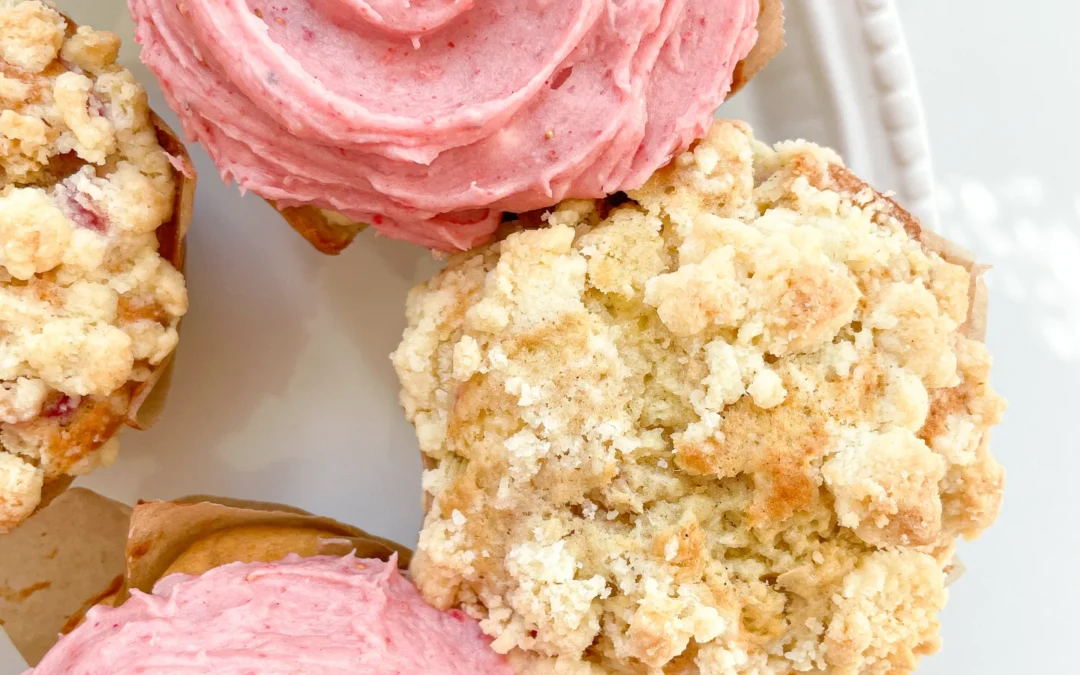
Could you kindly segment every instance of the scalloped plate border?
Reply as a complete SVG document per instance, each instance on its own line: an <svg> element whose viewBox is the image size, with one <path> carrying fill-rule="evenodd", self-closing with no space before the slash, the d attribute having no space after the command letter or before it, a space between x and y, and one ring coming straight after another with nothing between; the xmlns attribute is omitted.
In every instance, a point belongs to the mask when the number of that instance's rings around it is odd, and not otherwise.
<svg viewBox="0 0 1080 675"><path fill-rule="evenodd" d="M750 121L758 138L767 142L800 138L835 148L854 172L881 192L894 192L899 202L932 230L938 223L934 201L934 182L928 134L921 99L902 24L894 0L786 0L786 47L743 91L722 105L716 116Z"/></svg>
<svg viewBox="0 0 1080 675"><path fill-rule="evenodd" d="M934 200L934 181L929 139L922 102L902 23L894 0L804 0L808 19L814 24L813 39L835 99L837 116L850 164L874 166L879 181L886 180L904 205L934 230L938 223ZM858 26L859 35L851 35L853 26ZM868 104L867 93L872 94L872 104Z"/></svg>

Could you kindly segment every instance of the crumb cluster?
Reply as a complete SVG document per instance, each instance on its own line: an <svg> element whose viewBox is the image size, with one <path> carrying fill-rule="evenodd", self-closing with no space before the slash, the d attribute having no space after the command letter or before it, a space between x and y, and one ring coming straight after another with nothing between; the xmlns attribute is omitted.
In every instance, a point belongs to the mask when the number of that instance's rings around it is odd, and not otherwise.
<svg viewBox="0 0 1080 675"><path fill-rule="evenodd" d="M129 72L116 64L120 41L114 34L70 25L55 9L37 0L0 0L0 530L8 529L35 510L44 484L61 476L81 474L112 460L116 446L109 441L127 410L134 384L148 378L152 367L165 361L177 344L177 325L188 306L183 276L159 255L156 230L171 219L176 185L170 159L158 142L143 89Z"/></svg>
<svg viewBox="0 0 1080 675"><path fill-rule="evenodd" d="M1001 416L1004 402L988 386L989 357L977 334L976 268L850 174L833 153L800 141L765 147L740 123L724 122L623 202L569 201L544 216L546 228L518 228L490 247L451 258L447 269L409 295L407 332L393 359L428 468L423 483L430 502L412 572L424 596L438 607L462 606L525 673L774 674L817 672L882 675L909 672L938 645L938 620L957 537L976 535L997 517L1004 474L989 452L989 430Z"/></svg>

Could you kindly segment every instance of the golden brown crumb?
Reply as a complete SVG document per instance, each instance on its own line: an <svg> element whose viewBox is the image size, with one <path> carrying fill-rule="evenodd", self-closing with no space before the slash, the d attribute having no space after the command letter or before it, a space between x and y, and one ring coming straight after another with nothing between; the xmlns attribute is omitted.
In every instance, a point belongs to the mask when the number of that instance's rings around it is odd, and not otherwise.
<svg viewBox="0 0 1080 675"><path fill-rule="evenodd" d="M108 443L122 419L135 382L146 379L150 367L164 361L177 345L177 325L188 306L183 276L158 254L156 230L171 218L176 185L168 157L158 143L144 92L130 73L115 63L120 40L114 35L82 27L67 33L67 23L58 12L38 0L0 0L0 484L0 532L11 527L35 510L44 480L87 472L115 457L115 444Z"/></svg>
<svg viewBox="0 0 1080 675"><path fill-rule="evenodd" d="M1002 472L988 452L988 429L999 421L1003 405L987 384L989 358L985 348L960 330L969 315L970 272L921 243L914 222L847 173L833 153L806 143L759 144L742 123L724 122L617 208L593 201L568 201L546 216L547 228L513 232L497 244L452 258L446 270L410 294L406 335L392 358L403 386L402 401L427 459L424 489L431 499L412 572L425 597L438 607L463 606L524 673L629 673L782 674L804 672L892 674L909 672L938 645L938 612L945 603L944 576L958 535L972 536L994 521L1001 495Z"/></svg>

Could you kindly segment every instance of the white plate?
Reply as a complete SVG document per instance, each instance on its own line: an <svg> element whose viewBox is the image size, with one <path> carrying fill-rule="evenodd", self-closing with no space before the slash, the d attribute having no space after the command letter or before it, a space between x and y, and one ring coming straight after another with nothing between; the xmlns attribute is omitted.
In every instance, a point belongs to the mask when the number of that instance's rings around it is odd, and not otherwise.
<svg viewBox="0 0 1080 675"><path fill-rule="evenodd" d="M205 493L283 502L347 521L407 544L414 544L420 521L420 463L413 433L397 404L397 381L388 359L404 328L403 309L407 289L438 269L428 252L366 234L339 259L319 256L262 201L223 184L202 149L191 148L201 178L189 248L188 275L192 309L184 323L176 376L165 416L151 432L125 434L118 464L79 482L124 502ZM749 120L761 139L809 138L840 149L852 167L882 189L891 189L923 216L930 214L930 170L921 115L900 27L890 2L810 1L788 3L788 49L719 114ZM152 77L139 63L124 0L58 0L58 6L79 22L118 32L125 39L122 60L148 88L152 106L172 124L176 119L167 109ZM0 673L18 673L24 665L7 644L0 644Z"/></svg>

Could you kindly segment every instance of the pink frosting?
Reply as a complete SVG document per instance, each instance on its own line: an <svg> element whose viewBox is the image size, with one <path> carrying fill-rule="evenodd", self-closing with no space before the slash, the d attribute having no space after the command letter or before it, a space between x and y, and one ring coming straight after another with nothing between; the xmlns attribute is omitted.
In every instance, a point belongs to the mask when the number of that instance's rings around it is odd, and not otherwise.
<svg viewBox="0 0 1080 675"><path fill-rule="evenodd" d="M465 249L483 242L494 232L502 214L547 207L566 197L596 197L640 186L648 176L705 131L731 86L734 68L754 45L760 0L262 0L129 0L144 61L155 74L190 138L202 142L227 180L285 206L318 205L371 224L383 234L440 249Z"/></svg>
<svg viewBox="0 0 1080 675"><path fill-rule="evenodd" d="M361 560L351 556L343 558L291 556L278 563L234 564L217 568L197 577L176 574L161 580L150 595L137 592L119 608L92 608L83 624L62 639L28 675L126 675L164 673L231 675L282 675L296 673L308 675L399 675L409 673L440 675L513 675L503 658L490 649L476 622L459 612L441 612L426 604L412 584L401 576L394 561Z"/></svg>

